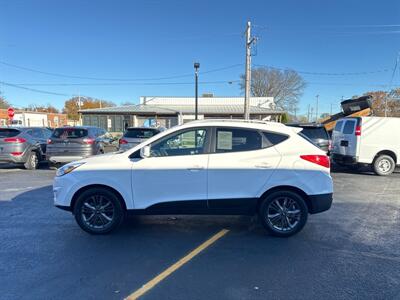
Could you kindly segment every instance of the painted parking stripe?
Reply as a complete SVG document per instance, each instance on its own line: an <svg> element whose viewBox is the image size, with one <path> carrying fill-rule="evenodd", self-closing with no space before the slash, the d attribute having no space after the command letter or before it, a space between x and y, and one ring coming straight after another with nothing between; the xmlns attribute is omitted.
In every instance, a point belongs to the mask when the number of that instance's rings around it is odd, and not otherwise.
<svg viewBox="0 0 400 300"><path fill-rule="evenodd" d="M132 300L137 299L154 287L159 283L181 267L188 262L197 255L211 245L221 238L230 231L226 229L223 229L206 241L193 250L188 254L172 265L161 273L145 284L139 289L132 293L132 294L125 298L127 300Z"/></svg>

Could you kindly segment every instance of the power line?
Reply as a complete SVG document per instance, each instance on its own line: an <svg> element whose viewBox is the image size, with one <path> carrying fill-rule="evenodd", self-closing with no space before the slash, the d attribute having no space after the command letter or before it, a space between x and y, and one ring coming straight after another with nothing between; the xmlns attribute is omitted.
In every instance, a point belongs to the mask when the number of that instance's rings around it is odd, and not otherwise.
<svg viewBox="0 0 400 300"><path fill-rule="evenodd" d="M152 86L175 85L192 85L194 82L173 82L151 83L101 83L95 84L97 83L79 84L68 84L64 83L58 84L53 84L17 83L12 83L1 81L0 80L0 84L4 85L33 92L52 95L70 97L74 94L69 94L61 93L34 88L30 88L27 86L86 86L104 86L127 85L148 85ZM231 84L240 82L240 80L233 80L231 81L207 81L201 82L199 83L205 85L208 84Z"/></svg>
<svg viewBox="0 0 400 300"><path fill-rule="evenodd" d="M6 82L2 81L0 81L0 84L4 84L3 85L12 87L26 90L39 93L46 94L54 95L59 96L68 96L66 97L72 96L72 95L60 93L48 91L36 89L26 87L19 85Z"/></svg>
<svg viewBox="0 0 400 300"><path fill-rule="evenodd" d="M394 69L392 68L386 68L379 70L371 71L351 72L342 72L338 73L328 72L318 72L306 71L298 70L291 68L276 67L274 66L259 64L254 64L254 66L262 67L279 70L283 71L288 70L293 70L297 72L297 73L311 75L332 76L352 76L367 75L386 72L391 71Z"/></svg>
<svg viewBox="0 0 400 300"><path fill-rule="evenodd" d="M132 86L130 85L137 86L144 86L148 85L152 86L175 85L192 85L194 82L139 82L141 83L133 82L125 82L121 83L12 83L13 85L22 86ZM222 80L220 81L204 81L198 82L201 84L228 84L239 83L241 80Z"/></svg>
<svg viewBox="0 0 400 300"><path fill-rule="evenodd" d="M164 77L148 78L133 78L129 79L125 78L109 78L91 77L71 75L58 73L49 72L17 65L2 61L0 61L0 64L22 70L41 74L50 76L66 78L75 79L95 80L102 81L153 81L173 79L183 78L188 77L192 77L194 74L187 74L168 76ZM209 70L210 71L201 72L201 74L206 74L234 68L244 65L242 64L234 64L220 68Z"/></svg>

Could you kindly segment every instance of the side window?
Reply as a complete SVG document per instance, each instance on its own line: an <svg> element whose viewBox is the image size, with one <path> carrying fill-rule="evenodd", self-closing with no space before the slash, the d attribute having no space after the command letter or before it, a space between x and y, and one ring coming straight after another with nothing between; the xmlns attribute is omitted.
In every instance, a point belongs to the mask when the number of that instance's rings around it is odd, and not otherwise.
<svg viewBox="0 0 400 300"><path fill-rule="evenodd" d="M31 129L27 130L26 133L32 137L34 137L33 130Z"/></svg>
<svg viewBox="0 0 400 300"><path fill-rule="evenodd" d="M288 139L288 136L281 134L269 132L263 132L264 138L265 136L264 148L274 146Z"/></svg>
<svg viewBox="0 0 400 300"><path fill-rule="evenodd" d="M189 130L172 135L155 142L151 146L151 157L175 156L188 155L202 154L206 152L205 148L206 144L207 130L205 129L197 128L195 129Z"/></svg>
<svg viewBox="0 0 400 300"><path fill-rule="evenodd" d="M50 137L52 133L50 130L46 129L42 129L43 137L46 139L50 138Z"/></svg>
<svg viewBox="0 0 400 300"><path fill-rule="evenodd" d="M254 130L243 129L237 128L218 128L216 131L216 153L233 152L246 151L257 150L262 148L262 137L258 131Z"/></svg>
<svg viewBox="0 0 400 300"><path fill-rule="evenodd" d="M355 125L355 121L353 120L347 120L344 126L343 131L344 134L353 134Z"/></svg>
<svg viewBox="0 0 400 300"><path fill-rule="evenodd" d="M334 131L340 132L342 128L343 122L344 121L338 121L335 126Z"/></svg>

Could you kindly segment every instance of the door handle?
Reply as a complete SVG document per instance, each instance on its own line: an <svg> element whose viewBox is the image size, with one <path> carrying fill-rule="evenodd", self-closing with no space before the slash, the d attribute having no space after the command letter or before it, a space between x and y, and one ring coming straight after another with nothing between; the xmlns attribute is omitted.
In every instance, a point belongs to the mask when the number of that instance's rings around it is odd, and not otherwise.
<svg viewBox="0 0 400 300"><path fill-rule="evenodd" d="M198 166L195 166L187 168L188 171L193 171L191 172L195 171L199 171L204 169L204 167Z"/></svg>
<svg viewBox="0 0 400 300"><path fill-rule="evenodd" d="M256 168L263 168L265 169L273 167L269 164L267 163L263 163L255 165Z"/></svg>

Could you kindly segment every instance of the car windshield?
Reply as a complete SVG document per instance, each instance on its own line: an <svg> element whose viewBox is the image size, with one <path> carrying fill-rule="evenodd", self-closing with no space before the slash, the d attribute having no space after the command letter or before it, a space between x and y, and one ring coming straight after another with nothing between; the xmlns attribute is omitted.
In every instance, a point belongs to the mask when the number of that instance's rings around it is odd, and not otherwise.
<svg viewBox="0 0 400 300"><path fill-rule="evenodd" d="M154 129L142 129L136 128L138 129L126 129L128 130L124 133L124 137L129 138L141 138L146 139L151 137L158 133L158 131Z"/></svg>
<svg viewBox="0 0 400 300"><path fill-rule="evenodd" d="M0 128L0 138L4 138L13 137L17 136L20 132L19 130L6 128Z"/></svg>
<svg viewBox="0 0 400 300"><path fill-rule="evenodd" d="M303 128L303 130L301 132L310 139L314 140L315 139L328 139L328 137L326 132L323 127L318 127L316 128Z"/></svg>
<svg viewBox="0 0 400 300"><path fill-rule="evenodd" d="M52 138L68 139L71 138L82 138L87 136L88 135L88 131L87 129L79 128L59 128L55 129L52 135Z"/></svg>

